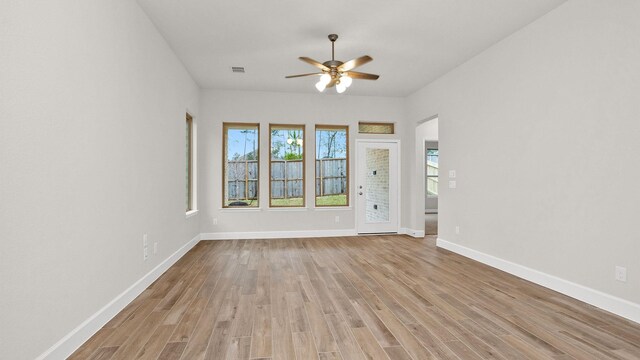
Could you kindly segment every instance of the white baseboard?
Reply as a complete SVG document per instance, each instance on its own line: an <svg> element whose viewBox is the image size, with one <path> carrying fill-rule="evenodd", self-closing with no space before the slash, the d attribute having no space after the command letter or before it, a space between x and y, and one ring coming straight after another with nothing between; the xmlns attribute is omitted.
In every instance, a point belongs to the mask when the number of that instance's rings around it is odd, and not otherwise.
<svg viewBox="0 0 640 360"><path fill-rule="evenodd" d="M425 231L423 230L417 230L406 228L400 228L398 233L401 234L406 234L413 237L419 238L423 238L425 235Z"/></svg>
<svg viewBox="0 0 640 360"><path fill-rule="evenodd" d="M229 232L207 233L201 233L201 240L223 240L246 239L261 239L284 238L296 238L319 237L357 236L357 233L355 229L344 229L342 230L311 230L289 231L268 231L246 232Z"/></svg>
<svg viewBox="0 0 640 360"><path fill-rule="evenodd" d="M288 231L268 231L246 232L229 232L207 233L201 233L201 240L223 240L246 239L262 239L285 238L297 238L320 237L358 236L356 229L344 229L342 230L310 230ZM406 234L418 238L424 237L424 230L417 230L406 228L400 228L397 234Z"/></svg>
<svg viewBox="0 0 640 360"><path fill-rule="evenodd" d="M437 246L498 269L579 300L640 324L640 305L567 280L533 269L460 245L438 238L437 241Z"/></svg>
<svg viewBox="0 0 640 360"><path fill-rule="evenodd" d="M50 348L35 359L38 360L52 360L65 359L75 351L109 321L140 294L158 278L170 267L200 241L200 234L199 234L175 252L123 292L65 336Z"/></svg>

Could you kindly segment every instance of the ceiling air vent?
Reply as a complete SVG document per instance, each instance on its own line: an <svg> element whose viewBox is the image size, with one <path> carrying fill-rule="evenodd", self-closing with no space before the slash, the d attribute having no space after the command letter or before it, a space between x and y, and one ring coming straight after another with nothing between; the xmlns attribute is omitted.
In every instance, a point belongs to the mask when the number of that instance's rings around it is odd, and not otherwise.
<svg viewBox="0 0 640 360"><path fill-rule="evenodd" d="M237 67L233 66L235 67L231 67L233 73L245 73L245 68L243 67Z"/></svg>

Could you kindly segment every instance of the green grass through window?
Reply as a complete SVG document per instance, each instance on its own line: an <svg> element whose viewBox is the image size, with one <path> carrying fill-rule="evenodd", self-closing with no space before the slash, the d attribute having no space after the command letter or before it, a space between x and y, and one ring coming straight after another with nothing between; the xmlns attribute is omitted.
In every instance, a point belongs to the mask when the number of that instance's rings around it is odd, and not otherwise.
<svg viewBox="0 0 640 360"><path fill-rule="evenodd" d="M302 206L303 204L303 198L299 198L275 199L271 199L271 206L281 207L296 206Z"/></svg>
<svg viewBox="0 0 640 360"><path fill-rule="evenodd" d="M343 206L347 205L347 198L346 194L340 194L336 195L332 195L322 196L316 197L316 205L319 206Z"/></svg>

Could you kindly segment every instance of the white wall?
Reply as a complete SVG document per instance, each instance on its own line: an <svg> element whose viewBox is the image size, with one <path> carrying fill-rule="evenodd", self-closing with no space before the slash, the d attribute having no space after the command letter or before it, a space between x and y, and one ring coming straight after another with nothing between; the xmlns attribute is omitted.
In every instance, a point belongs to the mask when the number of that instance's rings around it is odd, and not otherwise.
<svg viewBox="0 0 640 360"><path fill-rule="evenodd" d="M184 199L184 116L188 108L198 120L198 88L160 35L135 2L126 0L98 1L9 1L0 4L0 219L0 359L34 359L199 233L198 216L185 220ZM142 235L147 232L151 243L159 241L159 252L146 262L142 261Z"/></svg>
<svg viewBox="0 0 640 360"><path fill-rule="evenodd" d="M201 233L208 233L326 230L353 230L355 226L354 202L355 148L355 138L366 138L357 133L357 121L375 121L396 122L398 134L391 136L385 135L367 136L371 138L401 138L402 131L406 131L404 117L404 99L398 98L343 96L327 94L305 94L210 90L204 92L200 100L202 109L200 126L199 167L201 190L199 201L201 205ZM260 123L260 204L261 210L221 209L222 199L222 122L245 122ZM306 145L307 157L306 180L306 197L307 209L284 210L268 208L268 187L269 123L286 124L306 124ZM315 155L315 124L345 124L350 126L350 208L340 210L314 209L314 168L312 159ZM335 216L340 216L340 222L335 224ZM215 217L218 225L212 224Z"/></svg>
<svg viewBox="0 0 640 360"><path fill-rule="evenodd" d="M436 113L440 120L441 171L457 170L457 189L440 188L440 237L451 242L549 274L634 303L640 303L640 238L636 219L640 211L640 160L640 48L637 43L640 36L640 2L629 0L623 1L574 0L568 2L414 94L408 100L408 123L413 124ZM615 282L614 265L627 266L628 283ZM460 235L453 232L456 225L460 225Z"/></svg>

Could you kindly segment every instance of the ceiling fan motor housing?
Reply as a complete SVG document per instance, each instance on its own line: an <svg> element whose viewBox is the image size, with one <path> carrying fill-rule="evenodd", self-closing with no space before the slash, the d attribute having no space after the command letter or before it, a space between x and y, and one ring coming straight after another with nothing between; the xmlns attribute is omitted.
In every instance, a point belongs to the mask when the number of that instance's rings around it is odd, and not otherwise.
<svg viewBox="0 0 640 360"><path fill-rule="evenodd" d="M322 64L330 68L335 67L337 67L343 64L343 62L338 60L330 60L325 62Z"/></svg>
<svg viewBox="0 0 640 360"><path fill-rule="evenodd" d="M334 60L330 60L325 62L324 61L323 65L329 68L330 68L330 70L325 72L329 74L330 74L333 78L339 75L338 69L336 68L344 63L342 61Z"/></svg>

